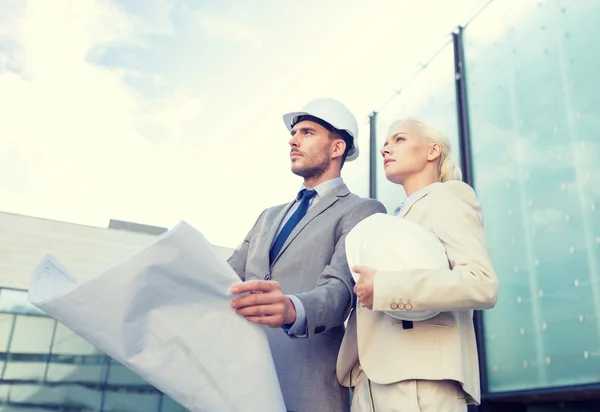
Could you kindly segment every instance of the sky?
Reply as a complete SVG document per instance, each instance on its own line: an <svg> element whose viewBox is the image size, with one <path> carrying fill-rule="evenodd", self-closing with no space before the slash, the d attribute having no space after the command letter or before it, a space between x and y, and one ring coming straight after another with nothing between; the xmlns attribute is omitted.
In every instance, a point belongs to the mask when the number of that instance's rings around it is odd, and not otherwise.
<svg viewBox="0 0 600 412"><path fill-rule="evenodd" d="M358 161L346 164L341 174L352 191L368 196L367 153L368 115L388 99L393 90L404 82L449 33L485 1L409 0L301 0L223 1L161 0L151 1L99 0L0 0L0 211L107 228L110 218L170 228L183 219L201 231L211 243L232 248L238 245L263 209L292 200L302 181L290 172L288 134L280 116L317 97L334 97L347 104L359 121L359 146L364 150Z"/></svg>

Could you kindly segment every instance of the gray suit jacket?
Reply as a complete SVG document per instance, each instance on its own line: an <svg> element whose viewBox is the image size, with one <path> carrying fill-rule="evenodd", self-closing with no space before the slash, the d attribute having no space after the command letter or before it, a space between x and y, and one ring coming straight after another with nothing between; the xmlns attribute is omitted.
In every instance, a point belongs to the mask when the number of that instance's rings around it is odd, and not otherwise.
<svg viewBox="0 0 600 412"><path fill-rule="evenodd" d="M242 280L271 279L280 283L284 294L296 295L303 303L307 318L307 333L305 338L292 338L280 328L266 328L269 342L287 410L297 412L346 412L349 408L349 389L340 386L336 378L336 360L344 332L344 324L354 303L353 282L345 254L345 236L361 220L375 213L385 213L385 207L377 200L361 198L351 193L344 184L335 188L310 209L290 235L272 265L269 264L269 250L280 223L293 203L273 207L263 211L243 242L228 261Z"/></svg>

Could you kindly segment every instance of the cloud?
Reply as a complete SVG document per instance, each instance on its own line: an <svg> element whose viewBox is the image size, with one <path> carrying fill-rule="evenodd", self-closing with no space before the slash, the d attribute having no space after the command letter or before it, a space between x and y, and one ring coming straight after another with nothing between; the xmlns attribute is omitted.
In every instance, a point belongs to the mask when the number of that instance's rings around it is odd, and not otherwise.
<svg viewBox="0 0 600 412"><path fill-rule="evenodd" d="M200 12L187 2L108 0L51 1L0 0L0 166L1 210L105 227L111 218L170 227L182 218L202 230L210 242L231 246L239 243L263 208L290 200L302 181L289 172L287 133L281 122L281 114L317 96L334 96L345 102L356 114L361 125L362 160L345 165L344 174L350 187L366 194L368 179L366 115L379 104L378 96L400 84L419 58L429 54L430 44L446 33L444 27L460 9L453 3L432 18L430 6L440 3L388 0L378 8L355 0L350 8L345 1L324 2L310 1L301 10L319 30L310 30L305 19L298 18L298 6L284 2L250 3L239 1L235 7L213 2ZM397 42L408 37L419 41Z"/></svg>
<svg viewBox="0 0 600 412"><path fill-rule="evenodd" d="M164 182L156 166L162 164L174 171L184 162L183 150L170 143L178 140L183 126L200 114L202 108L199 99L176 90L154 98L143 98L124 81L125 74L122 70L100 66L87 58L99 47L123 44L136 44L148 27L138 33L136 20L112 3L81 0L76 5L68 1L43 2L31 0L26 6L10 8L11 24L3 27L3 36L9 37L16 46L3 49L2 62L15 61L22 70L10 70L5 63L0 73L0 112L3 120L0 124L0 196L3 200L2 209L72 221L90 221L104 225L106 216L128 208L126 203L136 196L143 198L156 190L152 182ZM151 140L160 140L163 144L153 144L140 130L140 124L149 130L161 130Z"/></svg>
<svg viewBox="0 0 600 412"><path fill-rule="evenodd" d="M176 91L173 95L163 98L152 99L140 103L138 120L136 122L136 128L141 134L145 138L153 142L168 141L172 141L181 142L186 125L198 118L202 111L202 103L199 98L187 96L180 91Z"/></svg>
<svg viewBox="0 0 600 412"><path fill-rule="evenodd" d="M532 221L533 226L538 229L545 228L553 226L565 226L565 214L561 210L555 209L534 209L531 215Z"/></svg>
<svg viewBox="0 0 600 412"><path fill-rule="evenodd" d="M572 189L589 191L596 194L600 194L600 189L592 183L600 178L597 174L593 173L597 159L600 155L600 144L583 135L576 135L571 139L568 133L561 135L567 137L558 139L558 134L551 136L545 135L544 131L531 129L527 132L520 132L511 125L507 128L490 119L485 119L482 115L483 120L472 127L475 146L474 156L481 165L477 172L477 182L478 187L496 188L519 181L540 173L550 173L554 176L561 171L569 171L565 174L566 180L556 182L556 187L563 191Z"/></svg>
<svg viewBox="0 0 600 412"><path fill-rule="evenodd" d="M249 45L257 49L263 49L263 41L259 35L238 19L228 18L210 13L205 11L197 12L197 21L201 28L211 35L217 38L222 39L234 44L238 44Z"/></svg>

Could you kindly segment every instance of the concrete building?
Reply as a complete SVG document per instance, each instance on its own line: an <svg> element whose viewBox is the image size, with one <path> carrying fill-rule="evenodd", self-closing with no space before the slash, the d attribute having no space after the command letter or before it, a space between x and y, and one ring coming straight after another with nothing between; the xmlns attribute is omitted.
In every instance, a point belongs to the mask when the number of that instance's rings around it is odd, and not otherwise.
<svg viewBox="0 0 600 412"><path fill-rule="evenodd" d="M107 356L84 340L28 303L26 292L36 266L46 253L52 253L66 266L73 275L83 279L98 273L111 264L125 258L153 241L154 236L167 230L162 228L112 220L108 228L87 226L0 212L0 412L89 411L134 412L178 412L186 410L128 369ZM224 259L232 253L230 248L214 247L217 254Z"/></svg>

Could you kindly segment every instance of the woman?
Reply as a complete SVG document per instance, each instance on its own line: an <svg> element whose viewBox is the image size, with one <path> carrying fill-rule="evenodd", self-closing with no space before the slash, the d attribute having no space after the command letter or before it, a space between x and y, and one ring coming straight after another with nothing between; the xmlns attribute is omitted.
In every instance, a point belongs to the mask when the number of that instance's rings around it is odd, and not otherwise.
<svg viewBox="0 0 600 412"><path fill-rule="evenodd" d="M382 151L386 179L403 186L407 199L397 213L399 218L411 220L434 233L444 247L448 260L448 269L408 269L392 271L377 271L371 267L353 267L352 271L359 277L355 287L358 303L350 318L338 359L337 373L340 384L354 388L352 412L430 411L441 412L467 411L467 404L480 402L478 357L472 318L474 311L495 307L498 293L498 284L487 250L481 216L481 208L473 189L461 181L461 174L451 155L448 139L436 128L415 119L405 119L392 124ZM416 314L431 313L431 317L420 317ZM410 254L410 245L405 246Z"/></svg>

